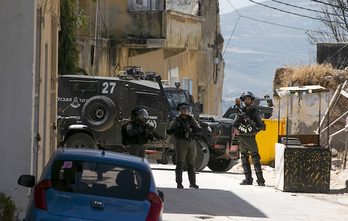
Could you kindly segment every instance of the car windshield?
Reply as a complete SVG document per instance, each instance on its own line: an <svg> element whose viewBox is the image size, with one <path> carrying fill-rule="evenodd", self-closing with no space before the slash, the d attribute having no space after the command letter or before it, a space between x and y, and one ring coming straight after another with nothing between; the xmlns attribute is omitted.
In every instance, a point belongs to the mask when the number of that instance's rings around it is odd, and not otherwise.
<svg viewBox="0 0 348 221"><path fill-rule="evenodd" d="M69 160L58 160L53 163L51 174L51 183L54 190L66 192L75 192L75 193L109 197L136 200L144 200L147 198L150 186L150 173L139 169L123 167L115 165L93 162L89 162Z"/></svg>
<svg viewBox="0 0 348 221"><path fill-rule="evenodd" d="M190 103L187 96L186 95L184 91L167 91L167 95L171 110L175 110L176 112L177 105L184 102L189 103Z"/></svg>

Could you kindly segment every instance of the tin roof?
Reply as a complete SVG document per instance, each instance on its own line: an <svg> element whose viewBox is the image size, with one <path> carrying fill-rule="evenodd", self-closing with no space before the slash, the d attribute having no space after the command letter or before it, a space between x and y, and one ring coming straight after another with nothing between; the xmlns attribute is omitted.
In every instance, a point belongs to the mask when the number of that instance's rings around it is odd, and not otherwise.
<svg viewBox="0 0 348 221"><path fill-rule="evenodd" d="M286 87L282 87L278 89L281 91L290 91L291 93L300 92L310 91L310 89L312 93L319 92L325 92L329 91L329 90L319 85L308 85L306 86L300 86Z"/></svg>

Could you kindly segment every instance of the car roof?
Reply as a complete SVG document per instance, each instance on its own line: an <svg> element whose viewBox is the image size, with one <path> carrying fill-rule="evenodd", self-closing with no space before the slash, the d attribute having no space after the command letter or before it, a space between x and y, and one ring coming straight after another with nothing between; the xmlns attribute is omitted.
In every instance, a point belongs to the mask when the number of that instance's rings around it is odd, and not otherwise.
<svg viewBox="0 0 348 221"><path fill-rule="evenodd" d="M52 157L55 160L59 160L70 159L87 161L108 163L112 164L116 164L122 166L137 168L149 171L151 170L147 160L144 158L128 155L126 154L109 151L98 150L78 148L58 148Z"/></svg>

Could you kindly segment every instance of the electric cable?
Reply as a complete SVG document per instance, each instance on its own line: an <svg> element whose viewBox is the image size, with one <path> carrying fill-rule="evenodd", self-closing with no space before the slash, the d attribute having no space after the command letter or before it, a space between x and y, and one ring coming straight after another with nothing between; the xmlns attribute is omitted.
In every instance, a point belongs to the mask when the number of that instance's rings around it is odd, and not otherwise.
<svg viewBox="0 0 348 221"><path fill-rule="evenodd" d="M298 6L291 4L276 0L271 0L271 1L281 4L291 7L298 8L304 10L310 11L318 13L322 13L329 14L335 16L337 16L337 14L328 12L318 11L320 10L311 9L299 6Z"/></svg>
<svg viewBox="0 0 348 221"><path fill-rule="evenodd" d="M340 9L343 7L336 5L325 2L316 0L310 0L317 3L319 3L333 7L335 7ZM348 9L348 8L344 6L343 8Z"/></svg>
<svg viewBox="0 0 348 221"><path fill-rule="evenodd" d="M342 25L346 24L344 22L332 21L327 20L313 17L305 15L303 15L296 13L284 10L277 8L271 6L256 2L252 0L248 0L251 2L255 4L261 5L261 6L269 8L275 10L294 15L307 18L315 20L324 21L332 23L342 24Z"/></svg>

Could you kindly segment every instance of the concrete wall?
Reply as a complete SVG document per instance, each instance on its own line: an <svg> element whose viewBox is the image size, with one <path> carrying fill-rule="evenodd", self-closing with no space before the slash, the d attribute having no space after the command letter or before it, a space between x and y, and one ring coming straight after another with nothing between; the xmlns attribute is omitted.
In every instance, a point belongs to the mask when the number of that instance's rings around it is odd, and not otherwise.
<svg viewBox="0 0 348 221"><path fill-rule="evenodd" d="M13 199L19 208L24 209L26 204L26 197L28 192L28 188L23 188L18 186L17 181L20 175L32 173L32 169L33 133L33 92L34 82L33 75L35 58L34 49L36 1L32 0L17 0L13 1L0 1L0 23L1 31L0 40L7 43L2 45L2 49L0 52L0 74L1 78L0 85L0 102L2 103L0 123L1 124L0 135L1 154L0 159L2 167L0 171L0 175L2 179L0 183L0 190Z"/></svg>
<svg viewBox="0 0 348 221"><path fill-rule="evenodd" d="M183 0L185 1L179 0L166 0L166 10L171 10L181 12L187 14L198 15L198 0Z"/></svg>
<svg viewBox="0 0 348 221"><path fill-rule="evenodd" d="M199 101L204 104L204 111L202 112L209 114L222 115L222 91L224 76L224 61L221 54L223 47L223 39L221 35L220 24L220 16L218 13L217 4L217 0L209 0L209 2L205 2L205 5L209 5L209 7L205 7L201 12L201 16L205 18L202 24L202 38L201 47L199 51L198 66L199 80L198 95ZM218 57L218 64L214 64L213 59Z"/></svg>
<svg viewBox="0 0 348 221"><path fill-rule="evenodd" d="M59 1L55 0L47 4L45 16L38 15L36 10L40 7L43 14L45 0L13 0L13 1L0 1L0 41L4 43L0 52L0 102L2 103L0 124L1 124L0 134L1 152L0 159L2 168L0 172L2 179L0 183L0 190L12 198L15 202L19 212L19 218L23 217L28 198L29 189L18 185L17 180L21 174L41 174L42 168L49 158L51 153L55 146L50 146L51 143L55 143L54 133L49 129L57 119L52 116L51 107L55 111L56 97L51 97L52 91L56 91L55 77L50 76L57 73L57 64L52 61L57 61L57 56L52 56L50 53L57 49L57 44L52 47L52 31L55 30L56 37L58 37L58 28L52 28L52 14L58 15ZM37 36L41 41L40 47L37 47ZM41 141L37 142L37 133L40 133ZM38 20L40 25L38 32L37 27ZM36 52L40 48L40 53ZM41 114L46 111L45 115Z"/></svg>

